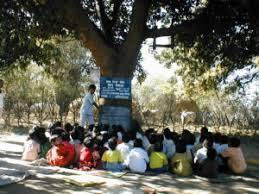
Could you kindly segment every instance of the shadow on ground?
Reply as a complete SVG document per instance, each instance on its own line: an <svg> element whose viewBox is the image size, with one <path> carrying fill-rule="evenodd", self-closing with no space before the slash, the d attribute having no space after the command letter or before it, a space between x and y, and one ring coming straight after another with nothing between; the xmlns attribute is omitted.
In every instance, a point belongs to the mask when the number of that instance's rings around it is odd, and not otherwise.
<svg viewBox="0 0 259 194"><path fill-rule="evenodd" d="M210 193L217 194L215 193L230 194L238 193L247 194L254 194L259 193L259 183L258 179L250 177L245 177L235 180L231 180L221 183L213 183L192 177L190 178L181 178L170 174L150 175L143 175L128 173L120 178L109 176L103 171L96 171L98 172L95 176L101 179L104 179L106 183L102 185L91 187L82 187L69 184L62 179L55 178L54 175L58 175L67 176L73 174L84 174L81 176L87 176L87 172L81 172L73 170L62 170L57 171L57 168L49 167L36 167L29 165L29 163L19 160L21 156L21 151L13 150L14 151L0 149L0 167L4 170L16 169L22 171L36 171L35 175L30 176L23 181L13 184L1 187L0 190L0 194L46 194L53 193L57 194L60 193L64 194L99 193L135 193L133 194L144 193L144 189L155 190L159 193L191 194L205 194ZM21 144L8 140L6 143L15 145L16 146L21 146ZM49 176L38 176L38 174L45 174ZM3 138L0 143L5 143ZM253 167L253 169L258 169L258 167Z"/></svg>

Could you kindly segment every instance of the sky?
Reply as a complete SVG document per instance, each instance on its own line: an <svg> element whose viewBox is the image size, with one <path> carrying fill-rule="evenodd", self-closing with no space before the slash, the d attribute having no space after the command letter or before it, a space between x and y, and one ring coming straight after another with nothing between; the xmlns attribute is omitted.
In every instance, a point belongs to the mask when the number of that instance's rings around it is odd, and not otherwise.
<svg viewBox="0 0 259 194"><path fill-rule="evenodd" d="M145 81L150 81L150 79L162 79L167 80L174 75L175 75L176 66L169 69L164 66L163 64L159 63L159 61L154 58L154 54L150 51L152 51L152 40L150 39L148 39L144 45L143 45L141 50L142 54L143 62L142 60L141 64L147 75L147 77ZM160 44L167 44L168 42L168 38L164 37L162 38L157 38L157 42ZM156 51L160 51L161 49L157 48ZM133 84L136 80L134 77Z"/></svg>

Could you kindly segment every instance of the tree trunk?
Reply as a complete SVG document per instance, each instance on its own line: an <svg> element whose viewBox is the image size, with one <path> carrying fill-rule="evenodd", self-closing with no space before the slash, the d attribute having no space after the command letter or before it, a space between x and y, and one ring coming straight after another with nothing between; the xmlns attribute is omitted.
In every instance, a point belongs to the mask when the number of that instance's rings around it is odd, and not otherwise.
<svg viewBox="0 0 259 194"><path fill-rule="evenodd" d="M132 112L132 105L131 88L132 72L130 69L132 65L128 63L120 65L118 63L116 64L117 59L115 56L112 60L111 65L104 65L101 69L100 93L100 100L99 123L102 124L107 124L111 127L113 125L120 125L126 130L131 130ZM126 87L130 90L128 94L126 91L128 98L124 98L121 92L117 97L111 90L113 88L115 92L117 88L115 82L124 83L124 81L128 83ZM110 86L107 93L107 83L113 84L111 88ZM121 89L125 89L125 87L118 87ZM107 96L103 94L112 94ZM120 85L121 86L124 84Z"/></svg>

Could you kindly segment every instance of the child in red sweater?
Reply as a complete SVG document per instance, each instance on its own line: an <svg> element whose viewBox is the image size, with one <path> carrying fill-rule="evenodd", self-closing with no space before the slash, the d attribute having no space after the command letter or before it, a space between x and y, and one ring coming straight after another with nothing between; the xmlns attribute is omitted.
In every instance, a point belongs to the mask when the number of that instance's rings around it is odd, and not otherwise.
<svg viewBox="0 0 259 194"><path fill-rule="evenodd" d="M93 156L92 154L93 140L91 137L87 137L87 139L86 137L84 141L83 145L84 143L84 148L81 150L79 158L79 166L80 170L89 170L94 167Z"/></svg>
<svg viewBox="0 0 259 194"><path fill-rule="evenodd" d="M61 135L57 135L59 134L55 135L52 135L50 139L52 146L52 148L48 151L47 156L47 160L50 165L54 166L67 167L72 164L73 160L74 162L75 153L74 146L70 144L70 143L66 141L62 141L62 139Z"/></svg>

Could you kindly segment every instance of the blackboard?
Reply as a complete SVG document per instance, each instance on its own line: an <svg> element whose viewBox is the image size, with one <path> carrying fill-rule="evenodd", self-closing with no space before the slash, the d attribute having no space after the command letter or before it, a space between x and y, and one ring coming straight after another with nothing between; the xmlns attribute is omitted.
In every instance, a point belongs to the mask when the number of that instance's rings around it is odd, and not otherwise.
<svg viewBox="0 0 259 194"><path fill-rule="evenodd" d="M123 99L130 100L131 98L131 80L130 78L126 78L112 77L114 78L108 77L103 77L103 75L100 79L100 96L101 98L118 99Z"/></svg>
<svg viewBox="0 0 259 194"><path fill-rule="evenodd" d="M100 114L101 113L99 118L100 120L99 122L102 124L108 124L109 126L116 125L120 125L125 129L130 130L131 112L130 108L125 107L107 106L101 106Z"/></svg>

